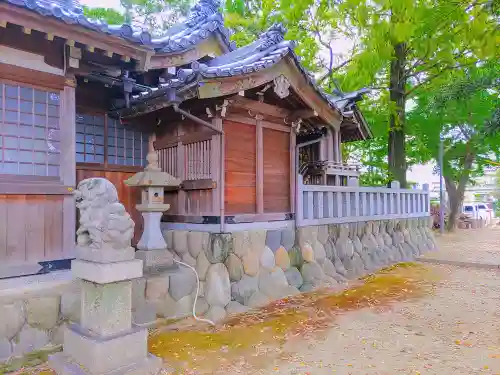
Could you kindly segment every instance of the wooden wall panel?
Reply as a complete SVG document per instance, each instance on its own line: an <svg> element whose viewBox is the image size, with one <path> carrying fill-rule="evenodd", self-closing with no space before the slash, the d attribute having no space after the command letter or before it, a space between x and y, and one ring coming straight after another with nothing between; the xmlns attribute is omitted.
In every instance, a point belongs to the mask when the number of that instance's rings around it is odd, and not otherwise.
<svg viewBox="0 0 500 375"><path fill-rule="evenodd" d="M94 177L100 177L105 178L114 184L117 189L120 202L123 204L126 210L131 216L135 223L135 231L134 238L132 242L135 245L138 241L142 232L143 224L142 215L136 210L135 206L140 200L140 189L129 187L123 182L136 173L134 172L112 171L81 169L77 168L77 184L84 179Z"/></svg>
<svg viewBox="0 0 500 375"><path fill-rule="evenodd" d="M185 215L212 215L217 214L213 208L212 193L212 189L202 189L200 190L194 190L186 191L186 200Z"/></svg>
<svg viewBox="0 0 500 375"><path fill-rule="evenodd" d="M176 191L166 191L164 194L164 201L165 203L170 205L170 206L169 210L164 214L168 215L177 215L179 212L177 205L178 205L178 192Z"/></svg>
<svg viewBox="0 0 500 375"><path fill-rule="evenodd" d="M248 213L256 213L256 130L255 126L224 120L223 124L225 133L225 211L226 215Z"/></svg>
<svg viewBox="0 0 500 375"><path fill-rule="evenodd" d="M264 213L275 212L286 213L290 211L290 134L271 129L263 128L263 135L264 171Z"/></svg>
<svg viewBox="0 0 500 375"><path fill-rule="evenodd" d="M63 218L63 204L65 197L57 195L0 195L0 262L1 266L10 265L17 265L25 263L36 263L42 261L74 257L74 243L63 243L63 232L75 229L66 227Z"/></svg>

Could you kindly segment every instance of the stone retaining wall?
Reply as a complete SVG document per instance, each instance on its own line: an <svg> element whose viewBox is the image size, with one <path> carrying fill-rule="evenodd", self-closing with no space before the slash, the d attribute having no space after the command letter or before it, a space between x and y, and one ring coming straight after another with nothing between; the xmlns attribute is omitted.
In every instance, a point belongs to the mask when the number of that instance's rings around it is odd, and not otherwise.
<svg viewBox="0 0 500 375"><path fill-rule="evenodd" d="M173 250L175 258L196 268L201 281L199 297L196 308L198 314L215 321L221 320L228 314L241 312L264 305L272 300L324 286L340 286L349 279L354 279L395 263L412 260L424 252L434 249L435 245L432 232L429 227L429 218L419 218L304 227L297 230L252 230L223 234L174 230L163 231L169 248ZM149 277L135 283L135 318L137 322L151 321L155 314L169 318L190 315L196 290L196 280L192 271L183 267L177 274Z"/></svg>
<svg viewBox="0 0 500 375"><path fill-rule="evenodd" d="M324 286L336 286L394 263L413 260L417 256L435 247L432 233L429 227L429 218L366 222L347 224L304 227L297 230L253 230L222 234L213 234L205 232L164 231L168 247L174 251L174 258L195 267L201 280L196 312L201 315L217 322L229 315L264 305L272 300ZM63 325L70 321L78 322L80 310L80 296L77 284L69 292L30 298L20 295L19 299L0 304L0 362L12 356L17 357L48 346L62 344ZM133 281L133 313L135 323L148 323L159 317L173 318L191 315L193 301L196 293L196 279L192 270L181 266L179 271L147 276Z"/></svg>
<svg viewBox="0 0 500 375"><path fill-rule="evenodd" d="M69 321L79 321L80 309L80 296L77 284L71 290L60 294L47 295L46 290L43 296L26 298L21 295L18 299L5 304L0 304L0 363L12 357L19 357L35 351L63 343L63 326Z"/></svg>

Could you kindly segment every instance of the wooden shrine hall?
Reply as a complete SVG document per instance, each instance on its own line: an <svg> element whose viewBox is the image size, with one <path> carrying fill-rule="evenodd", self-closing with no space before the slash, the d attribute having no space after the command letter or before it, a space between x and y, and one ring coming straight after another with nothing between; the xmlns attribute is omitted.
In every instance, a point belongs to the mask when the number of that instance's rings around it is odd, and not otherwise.
<svg viewBox="0 0 500 375"><path fill-rule="evenodd" d="M371 132L357 105L367 91L325 93L303 67L294 51L294 42L285 39L286 29L275 24L251 44L238 48L231 42L216 0L202 0L192 8L187 18L158 37L126 25L110 25L86 18L78 2L57 0L0 0L0 258L3 268L36 264L43 269L56 268L64 261L73 257L76 212L72 191L80 180L90 177L105 177L116 186L122 202L136 223L136 232L141 233L141 217L134 208L140 194L122 182L144 167L150 136L155 135L154 145L162 169L183 182L178 189L165 192L165 203L172 205L163 218L165 227L224 232L235 225L256 227L279 221L293 224L298 210L296 188L300 184L342 186L359 177L359 168L342 162L341 143L371 138Z"/></svg>

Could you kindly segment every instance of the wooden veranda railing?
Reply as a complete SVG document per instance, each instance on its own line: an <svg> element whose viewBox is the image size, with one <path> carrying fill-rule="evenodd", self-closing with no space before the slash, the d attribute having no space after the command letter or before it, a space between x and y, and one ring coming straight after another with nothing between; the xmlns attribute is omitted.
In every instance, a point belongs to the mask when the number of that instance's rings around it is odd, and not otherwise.
<svg viewBox="0 0 500 375"><path fill-rule="evenodd" d="M211 162L212 158L212 138L208 138L189 142L180 142L169 145L164 148L157 149L157 153L159 158L159 163L162 170L182 180L192 181L210 179L212 178Z"/></svg>
<svg viewBox="0 0 500 375"><path fill-rule="evenodd" d="M423 190L409 189L402 189L396 184L391 188L348 186L305 185L300 174L297 179L297 226L317 225L388 219L426 217L430 216L429 187L425 184Z"/></svg>

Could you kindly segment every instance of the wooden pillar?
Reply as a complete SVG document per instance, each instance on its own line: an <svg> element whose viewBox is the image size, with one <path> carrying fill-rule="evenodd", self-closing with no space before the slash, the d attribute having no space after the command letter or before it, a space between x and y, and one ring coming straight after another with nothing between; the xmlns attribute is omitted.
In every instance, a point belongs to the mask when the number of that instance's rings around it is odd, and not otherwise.
<svg viewBox="0 0 500 375"><path fill-rule="evenodd" d="M338 154L337 158L339 163L342 163L342 155L341 144L342 142L341 137L341 133L340 128L337 133L337 146Z"/></svg>
<svg viewBox="0 0 500 375"><path fill-rule="evenodd" d="M339 138L339 129L335 128L334 127L333 138L333 153L334 157L333 160L337 162L341 162L341 160L339 158L340 153L339 146L340 145Z"/></svg>
<svg viewBox="0 0 500 375"><path fill-rule="evenodd" d="M221 158L223 157L221 151L221 135L217 134L212 136L211 143L211 179L216 182L216 188L212 190L212 208L213 214L217 216L220 214L221 206L224 202L223 203L224 191L224 177L225 179L224 170L226 169L221 170ZM218 117L212 118L212 124L218 129L222 130L222 118Z"/></svg>
<svg viewBox="0 0 500 375"><path fill-rule="evenodd" d="M184 181L186 174L185 155L184 146L180 140L177 144L177 171L178 177L181 181ZM180 189L179 188L177 196L177 210L179 215L184 215L186 210L185 211L186 201L186 194L184 190ZM178 135L183 135L182 125L183 124L179 124L178 131Z"/></svg>
<svg viewBox="0 0 500 375"><path fill-rule="evenodd" d="M323 161L327 159L327 137L323 136L320 140L319 149L319 160Z"/></svg>
<svg viewBox="0 0 500 375"><path fill-rule="evenodd" d="M74 77L67 77L64 88L61 92L60 135L61 144L60 155L60 174L62 185L70 187L76 187L76 156L75 152L76 142L76 128L75 121L76 117L75 96L76 81ZM72 195L65 195L63 202L63 254L69 256L74 256L74 251L76 240L76 208L74 199Z"/></svg>
<svg viewBox="0 0 500 375"><path fill-rule="evenodd" d="M331 161L335 161L335 155L334 136L334 132L336 131L331 129L333 128L328 127L327 138L327 143L326 141L327 149L327 160Z"/></svg>
<svg viewBox="0 0 500 375"><path fill-rule="evenodd" d="M296 213L295 207L295 203L296 183L297 179L296 146L296 134L293 129L290 133L290 213Z"/></svg>
<svg viewBox="0 0 500 375"><path fill-rule="evenodd" d="M262 214L264 211L263 195L264 179L264 166L263 143L263 138L262 117L257 115L256 120L256 202L257 214Z"/></svg>

